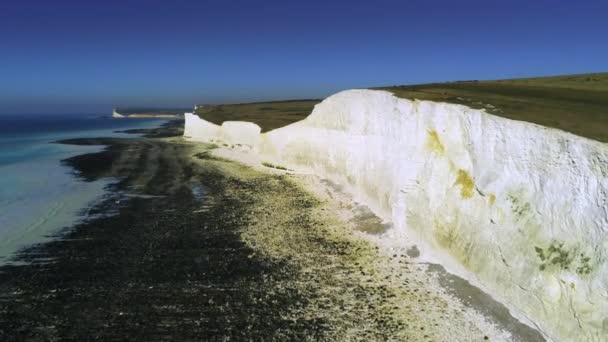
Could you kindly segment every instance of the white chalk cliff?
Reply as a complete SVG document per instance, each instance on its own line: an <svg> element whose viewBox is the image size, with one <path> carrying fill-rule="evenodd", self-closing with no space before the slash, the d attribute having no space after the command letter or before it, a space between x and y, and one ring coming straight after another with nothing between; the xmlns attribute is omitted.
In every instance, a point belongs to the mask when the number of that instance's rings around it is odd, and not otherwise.
<svg viewBox="0 0 608 342"><path fill-rule="evenodd" d="M112 117L115 118L125 118L125 115L123 115L117 112L116 109L113 109Z"/></svg>
<svg viewBox="0 0 608 342"><path fill-rule="evenodd" d="M218 126L186 113L185 135L196 141L220 141L247 146L270 162L298 170L308 170L343 185L381 216L391 221L396 232L415 235L475 276L480 283L519 315L533 321L549 339L568 341L605 341L608 328L608 145L554 129L498 117L460 105L400 99L385 91L349 90L331 96L318 105L307 119L264 134L252 123L227 122Z"/></svg>

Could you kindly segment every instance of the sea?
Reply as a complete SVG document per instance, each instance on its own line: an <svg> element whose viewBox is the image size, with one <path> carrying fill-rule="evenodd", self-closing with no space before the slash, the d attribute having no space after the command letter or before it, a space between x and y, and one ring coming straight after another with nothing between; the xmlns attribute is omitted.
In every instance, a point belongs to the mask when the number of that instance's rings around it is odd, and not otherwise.
<svg viewBox="0 0 608 342"><path fill-rule="evenodd" d="M62 139L88 137L125 137L132 138L138 135L115 132L120 130L159 127L167 119L114 119L97 115L0 115L0 264L12 263L16 251L29 245L46 241L55 233L65 227L70 226L86 217L86 208L103 197L109 184L114 183L116 179L103 179L87 183L75 176L73 169L62 164L61 160L77 155L103 150L104 146L78 146L53 143Z"/></svg>

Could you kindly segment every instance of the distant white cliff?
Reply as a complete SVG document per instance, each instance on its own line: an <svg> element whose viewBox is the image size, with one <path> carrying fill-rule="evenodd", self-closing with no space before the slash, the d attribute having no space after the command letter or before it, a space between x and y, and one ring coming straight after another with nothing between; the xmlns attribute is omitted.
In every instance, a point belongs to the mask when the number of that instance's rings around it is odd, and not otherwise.
<svg viewBox="0 0 608 342"><path fill-rule="evenodd" d="M113 110L112 117L115 118L125 118L125 116L119 113L114 109Z"/></svg>
<svg viewBox="0 0 608 342"><path fill-rule="evenodd" d="M333 95L317 105L310 116L302 121L262 134L258 126L251 123L227 122L220 127L187 113L184 135L196 141L222 141L228 144L248 146L266 160L295 170L308 170L343 185L359 200L367 204L379 215L391 222L399 234L414 234L475 278L496 297L534 323L547 337L555 340L605 341L608 331L608 145L554 129L498 117L460 105L400 99L385 91L350 90Z"/></svg>

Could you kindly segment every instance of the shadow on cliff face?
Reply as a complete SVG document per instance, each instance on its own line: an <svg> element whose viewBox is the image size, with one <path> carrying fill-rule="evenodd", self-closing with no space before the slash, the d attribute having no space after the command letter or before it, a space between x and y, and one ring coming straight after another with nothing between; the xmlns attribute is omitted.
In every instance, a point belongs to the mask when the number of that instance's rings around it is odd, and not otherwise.
<svg viewBox="0 0 608 342"><path fill-rule="evenodd" d="M373 212L368 206L361 204L356 204L352 209L354 216L351 221L356 229L369 234L382 234L388 231L392 225L385 222L376 215ZM334 192L338 193L345 194L344 187L328 179L322 179L321 182L323 184Z"/></svg>
<svg viewBox="0 0 608 342"><path fill-rule="evenodd" d="M452 295L459 299L467 306L473 308L485 316L490 318L505 329L511 333L516 341L529 342L538 342L545 341L544 337L537 331L515 319L504 305L496 301L489 295L463 278L457 276L446 271L443 266L436 264L429 264L427 271L437 277L441 286L445 289Z"/></svg>

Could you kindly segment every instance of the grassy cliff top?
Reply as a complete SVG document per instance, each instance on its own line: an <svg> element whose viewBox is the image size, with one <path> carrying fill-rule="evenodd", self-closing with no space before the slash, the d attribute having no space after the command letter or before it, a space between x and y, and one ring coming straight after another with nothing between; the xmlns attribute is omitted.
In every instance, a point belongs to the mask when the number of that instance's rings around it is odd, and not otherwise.
<svg viewBox="0 0 608 342"><path fill-rule="evenodd" d="M491 114L517 120L525 121L556 128L599 141L608 142L608 72L587 74L534 78L529 78L489 81L466 81L372 88L389 91L402 98L462 104L477 109L484 109ZM291 100L283 101L199 106L195 112L200 117L219 125L226 121L247 121L256 123L261 127L263 132L282 127L306 118L320 100Z"/></svg>
<svg viewBox="0 0 608 342"><path fill-rule="evenodd" d="M587 74L488 81L469 81L396 86L375 88L389 91L402 98L454 103L466 105L473 108L484 109L491 114L517 120L525 121L556 128L603 142L608 142L608 73Z"/></svg>
<svg viewBox="0 0 608 342"><path fill-rule="evenodd" d="M314 106L322 100L289 100L287 101L259 102L255 103L215 105L208 105L198 106L195 113L204 119L213 123L220 125L225 121L247 121L255 123L260 126L263 132L282 127L304 119L311 113Z"/></svg>

